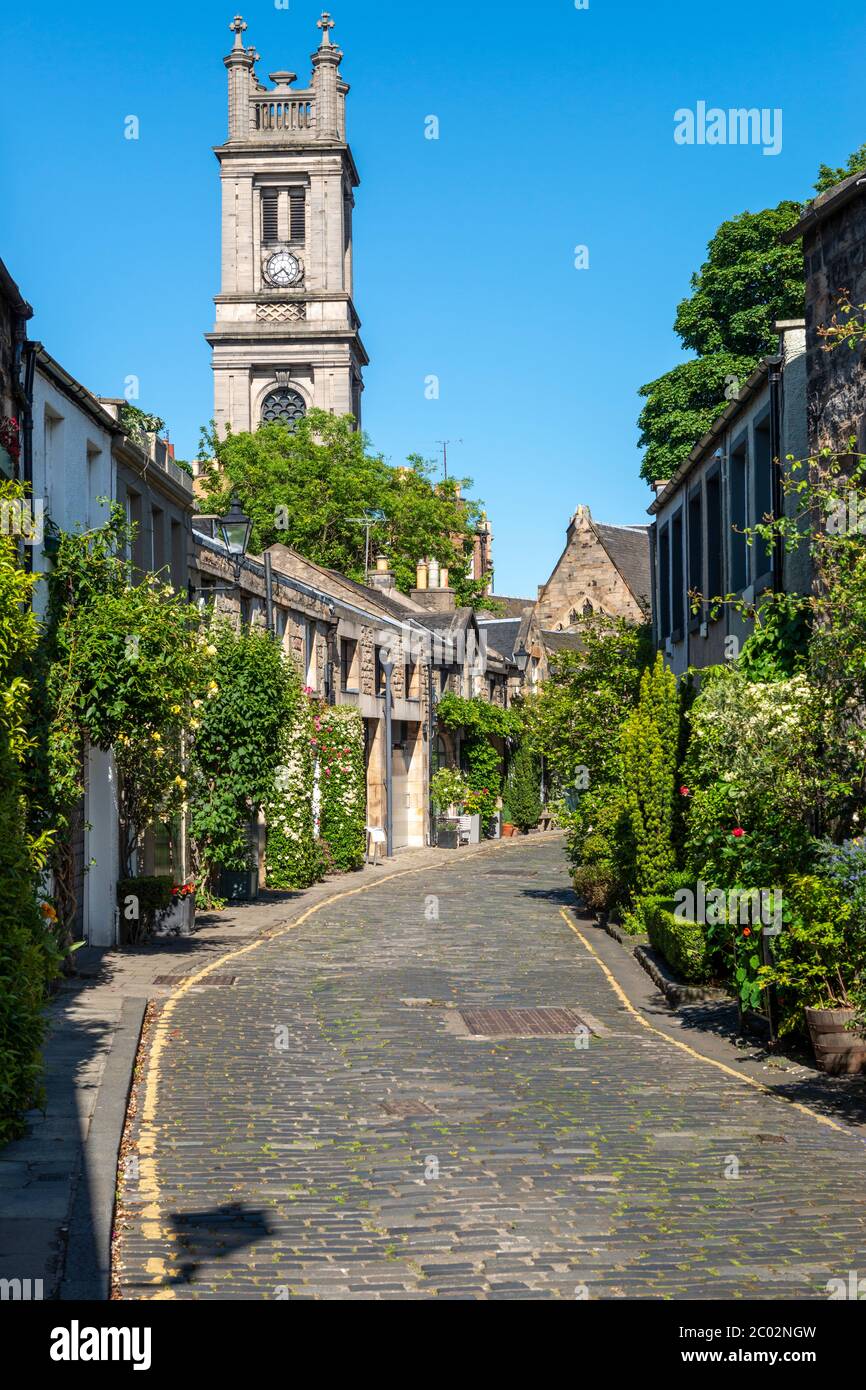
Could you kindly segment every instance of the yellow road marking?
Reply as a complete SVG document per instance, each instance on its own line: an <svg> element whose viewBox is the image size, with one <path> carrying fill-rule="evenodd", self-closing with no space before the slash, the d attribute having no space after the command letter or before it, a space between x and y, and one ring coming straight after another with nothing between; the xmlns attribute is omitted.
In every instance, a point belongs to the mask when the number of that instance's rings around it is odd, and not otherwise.
<svg viewBox="0 0 866 1390"><path fill-rule="evenodd" d="M852 1131L801 1103L781 1094L760 1081L748 1076L725 1064L703 1054L665 1032L653 1026L631 1002L606 964L592 945L580 931L564 908L560 908L560 913L572 932L576 935L604 973L609 984L625 1008L645 1029L694 1058L713 1067L738 1081L761 1091L779 1101L783 1101L819 1123L851 1137Z"/></svg>
<svg viewBox="0 0 866 1390"><path fill-rule="evenodd" d="M166 1001L154 1028L147 1069L138 1143L139 1154L149 1156L139 1160L138 1196L146 1205L142 1213L142 1234L145 1239L160 1241L168 1245L177 1243L177 1234L164 1226L160 1218L160 1188L155 1156L159 1125L155 1119L159 1093L159 1073L160 1061L168 1040L171 1017L177 1005L187 992L213 972L275 940L300 926L316 913L333 904L399 878L433 869L436 865L426 864L377 878L357 888L340 892L313 904L297 918L281 927L267 932L250 943L218 957L178 985ZM146 1268L152 1283L161 1285L173 1272L161 1257L147 1260ZM173 1287L165 1285L150 1298L163 1300L175 1298Z"/></svg>

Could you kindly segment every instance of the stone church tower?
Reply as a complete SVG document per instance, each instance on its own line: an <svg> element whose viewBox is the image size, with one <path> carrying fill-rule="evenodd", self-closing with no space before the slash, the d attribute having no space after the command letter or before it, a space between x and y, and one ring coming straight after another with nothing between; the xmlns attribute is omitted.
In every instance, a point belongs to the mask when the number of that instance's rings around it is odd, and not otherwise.
<svg viewBox="0 0 866 1390"><path fill-rule="evenodd" d="M234 432L254 430L265 420L294 421L315 406L339 415L352 413L360 423L363 367L368 360L359 335L360 323L353 304L352 218L358 175L346 138L346 84L339 73L342 54L329 37L334 23L326 12L317 25L322 31L321 45L312 57L313 77L308 89L295 90L296 73L281 71L269 74L272 87L263 86L256 72L257 52L243 45L244 22L238 15L230 26L235 35L234 47L227 57L229 129L227 142L216 149L222 183L222 287L215 299L217 320L211 335L215 420L221 437L230 423Z"/></svg>

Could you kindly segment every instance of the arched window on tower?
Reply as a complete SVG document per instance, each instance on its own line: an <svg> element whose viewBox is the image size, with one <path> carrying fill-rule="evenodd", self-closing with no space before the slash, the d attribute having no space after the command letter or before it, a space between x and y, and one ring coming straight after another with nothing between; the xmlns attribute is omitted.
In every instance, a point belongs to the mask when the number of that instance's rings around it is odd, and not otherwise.
<svg viewBox="0 0 866 1390"><path fill-rule="evenodd" d="M287 425L292 430L296 428L297 424L306 414L306 404L298 392L286 387L280 387L265 398L262 407L262 423L279 423Z"/></svg>

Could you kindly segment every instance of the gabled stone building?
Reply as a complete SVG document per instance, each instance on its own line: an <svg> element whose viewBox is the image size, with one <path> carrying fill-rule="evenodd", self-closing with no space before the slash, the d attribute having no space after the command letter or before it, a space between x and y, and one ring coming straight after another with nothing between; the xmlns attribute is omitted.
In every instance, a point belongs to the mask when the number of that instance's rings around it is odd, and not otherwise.
<svg viewBox="0 0 866 1390"><path fill-rule="evenodd" d="M595 522L587 506L579 506L569 524L565 548L547 582L539 587L537 606L538 622L542 630L558 632L573 630L585 618L595 615L623 618L636 623L647 621L651 605L651 589L648 526L616 526Z"/></svg>

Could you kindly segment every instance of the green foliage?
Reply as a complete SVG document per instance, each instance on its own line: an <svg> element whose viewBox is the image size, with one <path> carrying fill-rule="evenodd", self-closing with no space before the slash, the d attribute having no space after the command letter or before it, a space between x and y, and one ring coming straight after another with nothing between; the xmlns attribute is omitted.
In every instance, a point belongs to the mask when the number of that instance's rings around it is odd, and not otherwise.
<svg viewBox="0 0 866 1390"><path fill-rule="evenodd" d="M272 787L263 804L267 826L267 882L270 889L304 889L320 879L324 871L323 855L316 839L312 797L315 771L314 729L314 706L302 692L300 676L291 672L291 711L281 728L279 765L275 772Z"/></svg>
<svg viewBox="0 0 866 1390"><path fill-rule="evenodd" d="M287 657L263 628L245 628L238 633L226 620L216 621L211 634L214 665L213 686L201 708L190 768L190 830L201 866L213 884L219 869L241 871L248 867L247 829L273 791L274 777L281 758L281 736L284 723L292 718L294 685Z"/></svg>
<svg viewBox="0 0 866 1390"><path fill-rule="evenodd" d="M862 980L864 971L863 931L852 931L852 909L844 894L836 886L813 875L793 876L786 891L786 925L778 937L774 938L773 964L757 971L760 986L776 985L780 1016L780 1033L802 1031L804 1023L803 1008L825 1008L846 1007L853 1002L849 996Z"/></svg>
<svg viewBox="0 0 866 1390"><path fill-rule="evenodd" d="M766 597L755 612L755 629L744 644L737 662L738 670L751 681L766 682L784 679L804 670L807 664L810 632L809 616L799 595L777 593Z"/></svg>
<svg viewBox="0 0 866 1390"><path fill-rule="evenodd" d="M688 982L705 983L711 977L711 957L703 926L676 915L669 902L656 897L651 897L643 901L642 918L651 946L661 954L679 977Z"/></svg>
<svg viewBox="0 0 866 1390"><path fill-rule="evenodd" d="M131 944L139 944L145 941L152 935L157 915L171 907L173 880L170 876L142 876L118 880L116 896L125 938Z"/></svg>
<svg viewBox="0 0 866 1390"><path fill-rule="evenodd" d="M52 861L61 920L68 933L75 916L71 858L74 818L83 794L83 755L86 745L115 752L121 833L121 861L127 877L131 874L132 856L145 829L179 811L185 792L181 740L192 721L194 703L204 691L209 661L198 633L198 615L181 595L149 574L141 584L131 585L125 553L132 537L121 508L114 506L107 524L86 534L61 534L48 584L49 598L46 624L40 644L34 722L40 749L32 770L31 809L33 824L56 831L56 848Z"/></svg>
<svg viewBox="0 0 866 1390"><path fill-rule="evenodd" d="M320 797L319 830L322 849L330 869L345 872L359 869L363 865L366 847L366 786L363 719L352 707L322 706L314 717L315 745L318 761L318 781Z"/></svg>
<svg viewBox="0 0 866 1390"><path fill-rule="evenodd" d="M523 720L519 709L507 709L476 697L464 698L447 691L437 706L437 718L441 727L452 731L461 730L461 755L468 787L475 795L472 813L480 813L485 827L492 820L503 785L503 753L491 740L499 740L507 747L520 737Z"/></svg>
<svg viewBox="0 0 866 1390"><path fill-rule="evenodd" d="M619 751L616 739L611 737L636 702L642 673L653 656L649 631L618 619L595 618L580 625L581 650L556 654L552 661L549 680L523 702L523 718L526 735L535 751L543 757L556 795L579 794L570 800L579 805L583 793L617 782L620 775Z"/></svg>
<svg viewBox="0 0 866 1390"><path fill-rule="evenodd" d="M156 434L165 428L165 422L162 418L144 411L129 402L125 402L120 409L120 424L125 431L136 443L143 444L145 435L151 433Z"/></svg>
<svg viewBox="0 0 866 1390"><path fill-rule="evenodd" d="M542 809L540 794L540 764L529 743L525 740L519 745L509 768L507 790L507 800L513 824L524 832L536 827L540 818Z"/></svg>
<svg viewBox="0 0 866 1390"><path fill-rule="evenodd" d="M653 666L642 675L637 708L625 720L620 733L625 801L626 856L631 865L634 890L639 897L658 892L675 868L674 833L674 789L679 738L679 702L675 675L665 667L663 656L659 653Z"/></svg>
<svg viewBox="0 0 866 1390"><path fill-rule="evenodd" d="M866 142L850 155L845 165L835 168L822 163L819 167L818 178L814 186L816 194L821 194L852 175L866 170Z"/></svg>
<svg viewBox="0 0 866 1390"><path fill-rule="evenodd" d="M822 696L805 675L758 683L733 666L705 670L701 690L686 716L692 735L681 776L686 795L686 858L695 875L714 887L772 887L811 861L813 854L809 819L824 800L822 748Z"/></svg>
<svg viewBox="0 0 866 1390"><path fill-rule="evenodd" d="M800 204L784 202L757 213L746 212L722 223L709 243L707 260L691 280L692 294L678 305L675 327L685 349L696 352L697 356L639 389L648 402L639 416L640 444L646 450L640 475L648 482L670 478L733 397L734 379L742 385L765 354L776 351L774 321L802 315L804 293L801 245L781 245L779 237L800 218Z"/></svg>
<svg viewBox="0 0 866 1390"><path fill-rule="evenodd" d="M462 814L467 794L469 790L465 777L457 768L440 768L430 780L430 791L434 806L439 814L445 814L454 806L456 814Z"/></svg>
<svg viewBox="0 0 866 1390"><path fill-rule="evenodd" d="M48 920L40 915L36 898L36 878L49 847L47 835L35 840L28 834L22 764L32 747L27 730L31 667L37 633L30 602L34 580L19 564L14 539L0 531L0 1145L21 1132L21 1113L39 1101L44 1007L48 983L57 969L57 956ZM0 502L21 499L23 491L17 484L0 483Z"/></svg>
<svg viewBox="0 0 866 1390"><path fill-rule="evenodd" d="M202 453L211 460L203 472L202 508L223 513L236 493L253 521L251 544L255 554L277 541L290 546L309 559L365 583L365 527L356 520L368 513L383 516L370 530L371 555L387 554L399 589L407 593L415 585L417 562L431 556L447 567L460 604L482 605L484 583L470 579L475 527L481 518L480 505L460 494L472 486L470 479L447 479L434 484L435 465L411 455L404 468L393 468L381 456L370 454L368 438L354 428L351 416L339 418L321 410L311 410L293 431L277 423L262 425L255 434L230 434L221 441L213 432L203 435Z"/></svg>

